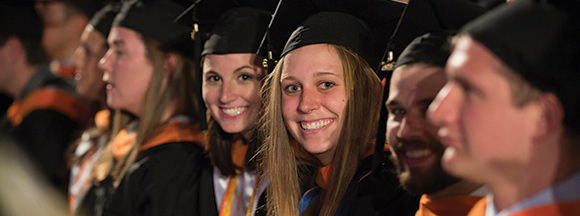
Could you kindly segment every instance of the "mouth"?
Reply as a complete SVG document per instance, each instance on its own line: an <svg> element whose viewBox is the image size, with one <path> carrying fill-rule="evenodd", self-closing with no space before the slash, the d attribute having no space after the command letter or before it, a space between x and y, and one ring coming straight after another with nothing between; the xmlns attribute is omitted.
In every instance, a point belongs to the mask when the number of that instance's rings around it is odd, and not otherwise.
<svg viewBox="0 0 580 216"><path fill-rule="evenodd" d="M235 107L231 108L221 108L221 111L227 116L234 117L243 114L247 109L247 107Z"/></svg>
<svg viewBox="0 0 580 216"><path fill-rule="evenodd" d="M417 167L421 166L429 160L434 154L433 150L429 148L421 146L420 147L416 146L409 146L401 149L397 151L397 154L400 155L400 159L401 159L403 163L410 167Z"/></svg>
<svg viewBox="0 0 580 216"><path fill-rule="evenodd" d="M301 128L307 131L316 130L324 127L328 125L335 120L331 119L323 119L321 120L314 121L308 122L303 122L305 121L300 122Z"/></svg>
<svg viewBox="0 0 580 216"><path fill-rule="evenodd" d="M114 84L110 83L107 83L106 86L106 90L110 91L111 90L114 88Z"/></svg>

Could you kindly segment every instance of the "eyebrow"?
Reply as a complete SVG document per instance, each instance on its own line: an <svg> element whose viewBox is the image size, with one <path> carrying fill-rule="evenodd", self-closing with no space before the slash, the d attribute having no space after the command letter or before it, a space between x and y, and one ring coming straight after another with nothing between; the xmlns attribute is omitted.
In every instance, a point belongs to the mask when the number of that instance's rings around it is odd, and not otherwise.
<svg viewBox="0 0 580 216"><path fill-rule="evenodd" d="M115 40L111 43L113 47L114 46L120 46L124 44L125 44L124 40L118 39L116 40Z"/></svg>
<svg viewBox="0 0 580 216"><path fill-rule="evenodd" d="M257 72L256 68L253 67L248 65L245 65L241 67L235 69L234 72L235 73L247 68L248 69L250 69L254 71L255 72Z"/></svg>
<svg viewBox="0 0 580 216"><path fill-rule="evenodd" d="M400 106L400 103L399 102L395 100L389 101L387 100L385 104L387 108L388 107L395 106Z"/></svg>

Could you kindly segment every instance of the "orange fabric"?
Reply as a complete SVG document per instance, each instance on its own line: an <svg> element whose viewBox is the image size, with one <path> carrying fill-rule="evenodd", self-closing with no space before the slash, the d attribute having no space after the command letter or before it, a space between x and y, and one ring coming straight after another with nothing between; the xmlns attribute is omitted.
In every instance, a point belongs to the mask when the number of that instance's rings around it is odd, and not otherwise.
<svg viewBox="0 0 580 216"><path fill-rule="evenodd" d="M467 215L468 216L484 216L485 214L485 212L487 200L484 196L483 198L478 201L469 212Z"/></svg>
<svg viewBox="0 0 580 216"><path fill-rule="evenodd" d="M74 96L56 89L48 88L42 88L35 91L20 101L14 103L8 108L7 114L13 126L18 126L24 118L31 112L36 110L47 109L59 111L74 120L84 125L90 118L89 105L81 101Z"/></svg>
<svg viewBox="0 0 580 216"><path fill-rule="evenodd" d="M113 141L112 148L113 156L118 160L122 159L128 153L132 146L136 138L136 133L127 134L127 129L122 129L116 136L114 140Z"/></svg>
<svg viewBox="0 0 580 216"><path fill-rule="evenodd" d="M510 215L511 216L563 216L580 215L580 200L576 200L559 203L553 203L524 210ZM470 211L468 216L485 216L486 202L487 202L485 198L482 198Z"/></svg>
<svg viewBox="0 0 580 216"><path fill-rule="evenodd" d="M106 109L98 111L95 115L95 119L94 117L95 124L97 127L99 129L103 131L109 129L110 123L110 110Z"/></svg>
<svg viewBox="0 0 580 216"><path fill-rule="evenodd" d="M71 65L72 66L62 67L64 66L59 66L58 71L56 71L56 74L63 78L65 80L69 80L74 78L76 74L76 67Z"/></svg>
<svg viewBox="0 0 580 216"><path fill-rule="evenodd" d="M237 140L233 145L232 152L232 162L238 167L242 168L246 166L245 160L246 152L247 154L248 145L246 144L242 144L241 140Z"/></svg>
<svg viewBox="0 0 580 216"><path fill-rule="evenodd" d="M154 131L155 135L140 148L141 151L163 144L173 142L194 142L198 144L202 147L205 147L204 132L200 130L198 126L191 125L187 123L177 121L173 121L161 126ZM136 133L132 133L128 134L126 129L122 129L113 141L113 155L118 160L124 157L130 150L136 138Z"/></svg>
<svg viewBox="0 0 580 216"><path fill-rule="evenodd" d="M317 185L324 189L328 185L328 181L330 177L332 164L328 164L328 165L320 167L316 175L316 179L315 180ZM369 146L369 148L363 157L364 158L365 158L374 154L375 141L373 140ZM390 149L389 145L386 141L384 144L384 151L389 151Z"/></svg>
<svg viewBox="0 0 580 216"><path fill-rule="evenodd" d="M571 201L560 203L555 203L526 210L510 215L511 216L563 216L580 215L580 200L574 200L576 201Z"/></svg>
<svg viewBox="0 0 580 216"><path fill-rule="evenodd" d="M382 86L385 87L386 85L386 78L383 78L381 81Z"/></svg>
<svg viewBox="0 0 580 216"><path fill-rule="evenodd" d="M415 215L416 216L465 216L470 210L482 197L476 196L459 196L445 197L434 200L429 199L425 194L421 196L419 208Z"/></svg>

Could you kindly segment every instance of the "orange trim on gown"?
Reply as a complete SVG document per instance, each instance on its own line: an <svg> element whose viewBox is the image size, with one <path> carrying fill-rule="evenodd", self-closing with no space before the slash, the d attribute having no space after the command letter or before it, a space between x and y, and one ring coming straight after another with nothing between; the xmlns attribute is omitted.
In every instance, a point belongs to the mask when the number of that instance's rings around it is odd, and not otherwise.
<svg viewBox="0 0 580 216"><path fill-rule="evenodd" d="M429 199L425 194L421 196L419 208L415 215L416 216L465 216L476 203L484 197L478 196L456 196L444 197L437 199L433 200Z"/></svg>

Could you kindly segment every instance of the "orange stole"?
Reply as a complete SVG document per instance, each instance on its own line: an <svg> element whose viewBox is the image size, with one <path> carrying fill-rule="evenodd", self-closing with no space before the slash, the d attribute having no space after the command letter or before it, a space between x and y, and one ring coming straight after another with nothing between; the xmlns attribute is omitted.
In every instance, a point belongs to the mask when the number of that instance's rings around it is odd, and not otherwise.
<svg viewBox="0 0 580 216"><path fill-rule="evenodd" d="M173 121L160 126L155 131L153 137L148 140L145 144L140 147L140 152L162 144L173 142L195 142L204 149L205 145L204 132L200 130L198 126L178 121ZM112 148L114 157L118 160L124 157L130 150L136 138L136 133L127 134L127 130L123 128L115 138L113 142L113 148Z"/></svg>
<svg viewBox="0 0 580 216"><path fill-rule="evenodd" d="M54 110L62 113L74 120L84 125L90 118L90 110L89 105L81 101L72 95L57 89L49 88L45 87L37 90L32 93L18 102L14 102L8 109L7 114L13 126L18 126L27 115L36 110L47 109Z"/></svg>
<svg viewBox="0 0 580 216"><path fill-rule="evenodd" d="M445 197L433 200L429 199L425 194L421 196L419 209L414 216L462 216L466 215L470 210L482 197L474 196L459 196Z"/></svg>
<svg viewBox="0 0 580 216"><path fill-rule="evenodd" d="M510 215L511 216L565 216L580 215L580 200L576 200L572 201L568 201L559 203L553 203L524 210ZM484 216L486 207L486 198L482 198L469 213L468 216Z"/></svg>
<svg viewBox="0 0 580 216"><path fill-rule="evenodd" d="M317 185L322 188L324 189L327 187L331 172L330 172L332 165L333 164L328 164L328 165L320 167L317 172L315 180ZM369 148L363 157L363 159L374 154L375 143L376 143L374 139L369 147ZM390 151L389 143L385 142L384 145L383 151Z"/></svg>

